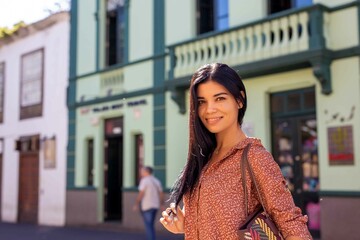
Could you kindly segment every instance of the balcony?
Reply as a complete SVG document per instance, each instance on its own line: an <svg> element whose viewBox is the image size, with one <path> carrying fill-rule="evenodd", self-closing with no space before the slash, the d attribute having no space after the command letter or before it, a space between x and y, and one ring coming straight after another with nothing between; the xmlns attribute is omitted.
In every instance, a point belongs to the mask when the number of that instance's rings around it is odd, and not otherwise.
<svg viewBox="0 0 360 240"><path fill-rule="evenodd" d="M331 25L335 20L340 27L339 21L343 21L345 26L349 25L346 19L338 17L340 15L353 15L356 20L359 2L355 2L335 8L330 8L319 4L300 9L290 10L270 16L264 19L229 29L225 31L202 35L194 39L169 46L170 64L168 87L172 92L172 97L180 107L180 112L185 113L184 94L184 89L188 88L190 78L197 68L204 64L214 62L224 62L240 71L241 76L245 78L308 67L312 67L314 74L321 83L323 94L331 94L331 85L330 64L335 54L334 50L336 46L330 38L337 29ZM358 39L354 39L353 43L349 42L345 48L359 52Z"/></svg>

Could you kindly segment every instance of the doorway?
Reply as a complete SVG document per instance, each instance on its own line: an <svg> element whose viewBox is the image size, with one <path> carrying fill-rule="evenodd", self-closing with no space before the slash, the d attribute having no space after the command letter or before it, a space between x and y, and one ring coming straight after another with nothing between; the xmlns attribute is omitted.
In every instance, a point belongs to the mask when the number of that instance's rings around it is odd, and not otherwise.
<svg viewBox="0 0 360 240"><path fill-rule="evenodd" d="M39 185L39 145L40 147L39 135L35 135L33 136L25 137L21 137L19 141L18 140L16 144L17 148L20 152L19 157L19 184L18 207L18 218L19 222L30 223L36 224L38 221L38 217Z"/></svg>
<svg viewBox="0 0 360 240"><path fill-rule="evenodd" d="M279 165L283 175L287 181L289 189L292 193L296 205L302 209L303 213L308 215L309 219L308 226L313 237L320 237L320 215L319 192L319 174L318 151L317 128L315 98L315 93L314 88L308 88L297 90L273 94L271 95L272 129L272 149L274 158Z"/></svg>
<svg viewBox="0 0 360 240"><path fill-rule="evenodd" d="M105 121L105 142L104 175L104 220L109 221L113 220L120 221L122 220L122 200L123 170L123 118L115 118L113 119L109 119Z"/></svg>

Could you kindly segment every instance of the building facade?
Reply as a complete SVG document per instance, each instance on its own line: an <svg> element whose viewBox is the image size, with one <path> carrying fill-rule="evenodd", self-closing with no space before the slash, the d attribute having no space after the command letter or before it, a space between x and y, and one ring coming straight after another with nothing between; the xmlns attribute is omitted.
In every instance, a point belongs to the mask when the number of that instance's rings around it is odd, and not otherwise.
<svg viewBox="0 0 360 240"><path fill-rule="evenodd" d="M68 122L66 100L66 89L68 82L69 29L69 12L59 12L32 24L22 27L12 34L0 38L0 184L1 220L8 222L21 222L59 226L64 225L65 219L66 160L67 128Z"/></svg>
<svg viewBox="0 0 360 240"><path fill-rule="evenodd" d="M345 231L349 239L356 237L355 217L360 215L356 207L360 202L358 174L360 124L359 45L359 2L343 0L324 1L320 0L275 1L215 0L181 1L167 0L138 1L112 0L72 0L70 75L68 95L69 125L66 220L68 224L92 224L116 220L124 227L141 228L141 220L130 211L136 195L139 165L153 165L156 176L160 178L167 190L171 187L185 163L187 156L188 92L190 76L201 65L211 62L224 62L238 70L245 83L248 93L248 107L243 126L248 135L259 137L278 163L293 194L296 203L309 217L309 227L314 237L325 239L335 239L343 237Z"/></svg>

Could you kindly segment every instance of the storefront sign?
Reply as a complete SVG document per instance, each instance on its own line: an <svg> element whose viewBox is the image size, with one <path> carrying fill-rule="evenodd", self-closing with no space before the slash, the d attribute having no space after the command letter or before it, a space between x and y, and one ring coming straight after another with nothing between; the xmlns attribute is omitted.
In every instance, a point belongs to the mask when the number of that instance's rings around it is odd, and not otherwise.
<svg viewBox="0 0 360 240"><path fill-rule="evenodd" d="M118 104L110 105L99 106L101 107L96 107L91 110L94 112L102 112L110 110L120 109L123 108L124 104L122 103ZM147 103L148 102L144 99L136 101L130 101L125 104L129 107L134 107L142 105L146 105Z"/></svg>
<svg viewBox="0 0 360 240"><path fill-rule="evenodd" d="M328 139L329 161L329 165L354 165L353 140L353 131L352 126L342 126L338 127L328 127Z"/></svg>

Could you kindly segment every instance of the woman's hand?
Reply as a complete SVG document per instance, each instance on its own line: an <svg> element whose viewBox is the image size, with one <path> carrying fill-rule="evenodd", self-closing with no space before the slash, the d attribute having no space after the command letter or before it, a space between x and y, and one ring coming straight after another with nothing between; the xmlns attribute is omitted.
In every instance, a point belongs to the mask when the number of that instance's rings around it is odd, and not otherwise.
<svg viewBox="0 0 360 240"><path fill-rule="evenodd" d="M171 203L169 208L162 212L162 216L160 219L160 221L167 230L175 234L184 233L184 220L185 214L183 210L178 206L176 210L175 207L175 203Z"/></svg>

